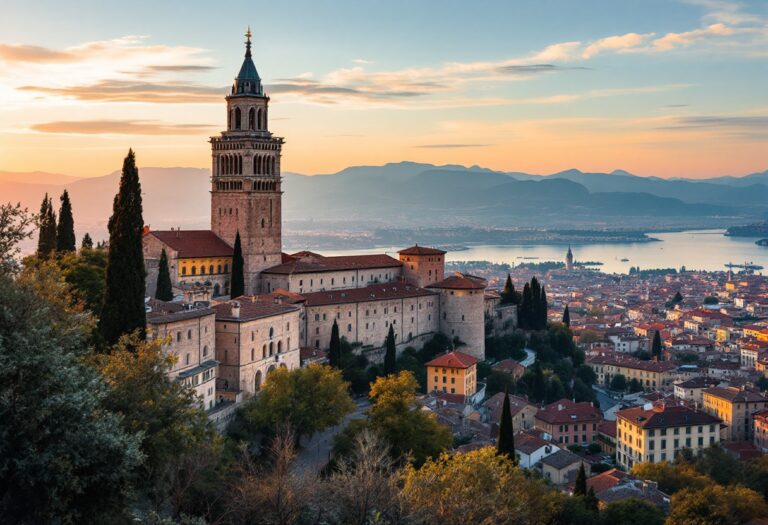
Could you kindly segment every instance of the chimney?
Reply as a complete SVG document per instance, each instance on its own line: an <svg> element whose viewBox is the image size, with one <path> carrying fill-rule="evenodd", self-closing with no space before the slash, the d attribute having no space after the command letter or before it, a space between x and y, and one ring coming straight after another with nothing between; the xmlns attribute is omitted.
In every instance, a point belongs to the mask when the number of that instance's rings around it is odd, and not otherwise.
<svg viewBox="0 0 768 525"><path fill-rule="evenodd" d="M239 319L240 317L240 309L241 307L239 302L235 301L234 301L230 303L231 305L231 312L233 317Z"/></svg>
<svg viewBox="0 0 768 525"><path fill-rule="evenodd" d="M561 404L558 404L557 407L558 411L562 411L564 408L565 407Z"/></svg>

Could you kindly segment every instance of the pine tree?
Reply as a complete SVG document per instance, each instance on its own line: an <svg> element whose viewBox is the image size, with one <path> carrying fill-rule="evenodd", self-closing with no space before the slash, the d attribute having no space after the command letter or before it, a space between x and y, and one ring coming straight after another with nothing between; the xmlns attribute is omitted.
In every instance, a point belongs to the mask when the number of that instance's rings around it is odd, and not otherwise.
<svg viewBox="0 0 768 525"><path fill-rule="evenodd" d="M396 345L394 329L391 323L385 344L386 349L384 360L384 376L396 373Z"/></svg>
<svg viewBox="0 0 768 525"><path fill-rule="evenodd" d="M38 220L38 224L39 232L37 254L39 258L44 259L50 256L56 249L56 219L51 200L46 193L42 203Z"/></svg>
<svg viewBox="0 0 768 525"><path fill-rule="evenodd" d="M580 466L576 477L574 489L573 494L575 496L586 496L587 494L586 472L585 471L584 463L582 462Z"/></svg>
<svg viewBox="0 0 768 525"><path fill-rule="evenodd" d="M570 316L569 309L568 305L566 305L563 313L562 322L568 327L570 327Z"/></svg>
<svg viewBox="0 0 768 525"><path fill-rule="evenodd" d="M538 304L539 313L538 322L538 328L542 330L546 329L547 325L548 317L548 306L545 288L546 287L542 286L540 298Z"/></svg>
<svg viewBox="0 0 768 525"><path fill-rule="evenodd" d="M516 464L516 457L514 441L514 431L509 398L507 386L504 393L504 398L499 426L499 433L497 443L497 453L500 455L505 455Z"/></svg>
<svg viewBox="0 0 768 525"><path fill-rule="evenodd" d="M93 247L93 241L89 234L90 233L85 233L82 239L81 244L81 249L92 249Z"/></svg>
<svg viewBox="0 0 768 525"><path fill-rule="evenodd" d="M339 368L341 364L341 343L339 333L339 329L336 321L334 318L331 334L328 356L329 363L331 367Z"/></svg>
<svg viewBox="0 0 768 525"><path fill-rule="evenodd" d="M230 297L235 298L244 295L245 291L244 274L244 260L242 254L241 242L239 230L236 235L233 253L230 292Z"/></svg>
<svg viewBox="0 0 768 525"><path fill-rule="evenodd" d="M660 361L662 360L662 347L660 333L657 329L654 334L654 338L653 338L651 354L652 358L655 358Z"/></svg>
<svg viewBox="0 0 768 525"><path fill-rule="evenodd" d="M145 295L145 272L142 248L142 233L143 229L141 188L133 150L129 150L128 154L124 161L119 190L114 199L113 212L108 225L110 235L104 301L99 322L99 331L106 345L113 345L123 335L138 330L143 339L146 326Z"/></svg>
<svg viewBox="0 0 768 525"><path fill-rule="evenodd" d="M57 251L62 252L75 252L76 248L76 241L74 229L74 222L70 198L66 189L65 189L60 198L61 204L58 217L57 236Z"/></svg>
<svg viewBox="0 0 768 525"><path fill-rule="evenodd" d="M163 247L160 258L155 298L164 301L173 301L173 294L171 282L167 256L166 252Z"/></svg>

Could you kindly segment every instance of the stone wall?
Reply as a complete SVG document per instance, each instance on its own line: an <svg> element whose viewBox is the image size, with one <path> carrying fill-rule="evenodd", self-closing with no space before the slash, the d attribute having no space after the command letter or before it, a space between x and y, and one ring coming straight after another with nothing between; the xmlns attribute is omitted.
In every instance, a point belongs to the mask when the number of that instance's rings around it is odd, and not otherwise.
<svg viewBox="0 0 768 525"><path fill-rule="evenodd" d="M440 330L451 339L457 337L467 345L460 350L481 360L485 360L484 291L476 289L440 289Z"/></svg>

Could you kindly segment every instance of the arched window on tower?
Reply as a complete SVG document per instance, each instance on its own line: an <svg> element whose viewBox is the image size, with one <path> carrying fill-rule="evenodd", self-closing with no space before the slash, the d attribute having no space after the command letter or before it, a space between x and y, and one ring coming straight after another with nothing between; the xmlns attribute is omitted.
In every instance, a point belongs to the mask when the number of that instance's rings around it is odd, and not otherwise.
<svg viewBox="0 0 768 525"><path fill-rule="evenodd" d="M240 108L236 108L235 111L235 129L239 130L240 128L241 130L241 112Z"/></svg>
<svg viewBox="0 0 768 525"><path fill-rule="evenodd" d="M250 108L249 112L248 123L248 129L250 130L254 130L255 128L255 112L254 108Z"/></svg>
<svg viewBox="0 0 768 525"><path fill-rule="evenodd" d="M232 130L233 118L233 113L234 113L231 109L228 115L228 129Z"/></svg>
<svg viewBox="0 0 768 525"><path fill-rule="evenodd" d="M240 155L238 155L238 169L237 173L240 174L242 174L242 156Z"/></svg>
<svg viewBox="0 0 768 525"><path fill-rule="evenodd" d="M258 128L259 130L263 129L262 122L262 110L263 109L259 108L258 113Z"/></svg>
<svg viewBox="0 0 768 525"><path fill-rule="evenodd" d="M263 112L260 116L260 122L261 120L260 128L264 130L268 129L267 128L267 110L268 109L264 108Z"/></svg>

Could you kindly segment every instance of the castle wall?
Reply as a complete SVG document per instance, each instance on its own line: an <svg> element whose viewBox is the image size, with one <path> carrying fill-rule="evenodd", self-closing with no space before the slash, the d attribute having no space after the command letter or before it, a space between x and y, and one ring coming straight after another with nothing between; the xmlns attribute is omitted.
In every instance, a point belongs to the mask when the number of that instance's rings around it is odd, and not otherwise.
<svg viewBox="0 0 768 525"><path fill-rule="evenodd" d="M444 255L410 255L400 254L400 261L403 262L404 270L404 275L409 282L419 287L425 287L431 284L441 281L445 278L444 271Z"/></svg>
<svg viewBox="0 0 768 525"><path fill-rule="evenodd" d="M484 290L472 289L466 290L440 289L440 330L451 339L457 337L467 345L459 350L481 360L485 360L484 305Z"/></svg>
<svg viewBox="0 0 768 525"><path fill-rule="evenodd" d="M401 267L385 267L360 270L329 271L308 273L282 274L263 273L261 277L262 281L262 291L266 293L281 289L301 294L322 291L364 287L373 284L395 282L402 280L403 271Z"/></svg>

